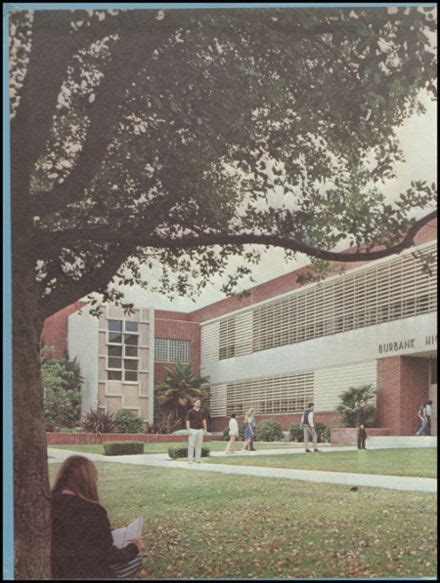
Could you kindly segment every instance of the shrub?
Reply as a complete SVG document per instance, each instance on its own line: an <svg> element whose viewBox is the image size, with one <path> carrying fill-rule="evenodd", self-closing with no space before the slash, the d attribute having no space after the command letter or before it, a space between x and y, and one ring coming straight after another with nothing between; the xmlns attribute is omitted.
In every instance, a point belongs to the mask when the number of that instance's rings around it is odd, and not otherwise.
<svg viewBox="0 0 440 583"><path fill-rule="evenodd" d="M345 391L339 395L342 403L337 407L337 411L342 414L344 426L349 427L355 427L357 419L357 412L360 400L363 399L366 401L365 410L365 427L373 427L375 423L376 413L376 409L375 405L368 404L368 400L371 400L378 391L370 384L357 387L350 387Z"/></svg>
<svg viewBox="0 0 440 583"><path fill-rule="evenodd" d="M320 424L318 425L322 425L322 429L318 432L318 442L322 442L321 443L325 442L329 443L330 442L331 434L331 428L328 426L324 424Z"/></svg>
<svg viewBox="0 0 440 583"><path fill-rule="evenodd" d="M173 412L169 412L168 414L159 413L155 416L154 423L150 426L149 424L147 430L149 433L170 434L177 430L182 424L183 420L180 418L176 419Z"/></svg>
<svg viewBox="0 0 440 583"><path fill-rule="evenodd" d="M113 431L115 427L115 423L113 413L100 409L90 409L83 417L81 424L81 428L85 431L89 432L93 432L97 434L102 433L109 433Z"/></svg>
<svg viewBox="0 0 440 583"><path fill-rule="evenodd" d="M322 443L330 441L330 427L320 422L315 422L315 429L317 433L317 442ZM304 432L301 428L300 424L291 424L289 430L289 436L291 441L303 442L304 437Z"/></svg>
<svg viewBox="0 0 440 583"><path fill-rule="evenodd" d="M168 454L171 459L175 459L188 457L188 448L186 447L169 447L168 450ZM208 457L210 452L209 448L202 447L201 453L202 457Z"/></svg>
<svg viewBox="0 0 440 583"><path fill-rule="evenodd" d="M284 434L280 424L272 420L268 420L261 423L257 426L255 434L256 440L261 441L282 441L284 438Z"/></svg>
<svg viewBox="0 0 440 583"><path fill-rule="evenodd" d="M114 419L117 430L122 433L141 433L143 430L143 423L141 418L137 414L130 410L126 410L120 409L116 414Z"/></svg>
<svg viewBox="0 0 440 583"><path fill-rule="evenodd" d="M290 425L289 430L289 439L292 441L299 442L303 441L303 431L300 424L296 423L294 423Z"/></svg>
<svg viewBox="0 0 440 583"><path fill-rule="evenodd" d="M44 409L46 428L47 431L55 431L59 426L66 427L72 427L78 424L80 417L80 401L81 403L80 391L82 379L79 365L75 359L70 360L67 352L62 359L50 359L46 357L50 349L46 346L42 345L40 350L41 358L41 372L42 382L44 389Z"/></svg>
<svg viewBox="0 0 440 583"><path fill-rule="evenodd" d="M104 455L125 455L144 454L144 442L105 442L104 445Z"/></svg>

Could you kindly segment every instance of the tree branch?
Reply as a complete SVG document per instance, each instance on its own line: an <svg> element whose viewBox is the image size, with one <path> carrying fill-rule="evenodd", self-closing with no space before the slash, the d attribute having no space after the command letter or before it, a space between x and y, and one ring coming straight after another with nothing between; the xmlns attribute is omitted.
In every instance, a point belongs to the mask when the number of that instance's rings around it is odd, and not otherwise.
<svg viewBox="0 0 440 583"><path fill-rule="evenodd" d="M71 303L93 292L99 291L99 288L105 287L126 259L129 253L124 245L120 245L119 247L115 248L101 267L94 269L92 274L89 274L77 281L72 280L66 285L59 290L55 290L50 294L40 301L40 315L45 319ZM103 282L98 285L97 282Z"/></svg>
<svg viewBox="0 0 440 583"><path fill-rule="evenodd" d="M414 223L398 244L384 249L373 251L342 252L330 251L312 246L300 241L274 235L219 233L201 234L197 236L170 237L148 236L145 228L127 232L113 231L98 228L86 230L81 229L47 235L43 235L38 245L47 245L51 247L58 245L68 246L87 240L91 242L103 242L123 244L129 244L130 248L143 247L179 249L202 247L214 245L233 245L256 244L280 247L324 260L330 261L353 262L379 259L400 252L414 244L414 237L423 226L437 216L436 209Z"/></svg>
<svg viewBox="0 0 440 583"><path fill-rule="evenodd" d="M70 32L70 11L59 11L51 13L49 18L47 11L35 11L32 29L32 47L29 63L21 92L20 104L11 123L11 140L12 186L15 196L27 198L31 174L35 163L43 150L50 134L55 103L72 53L72 36Z"/></svg>

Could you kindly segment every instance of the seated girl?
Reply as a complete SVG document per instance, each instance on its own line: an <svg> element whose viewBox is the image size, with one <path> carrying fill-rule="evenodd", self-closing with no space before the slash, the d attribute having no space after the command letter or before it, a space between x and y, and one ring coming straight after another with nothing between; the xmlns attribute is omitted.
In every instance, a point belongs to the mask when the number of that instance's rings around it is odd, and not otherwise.
<svg viewBox="0 0 440 583"><path fill-rule="evenodd" d="M53 579L102 579L129 578L142 567L142 559L139 552L143 547L143 541L139 539L121 549L113 545L110 523L105 509L100 505L97 487L97 471L93 463L83 456L73 455L64 461L57 475L52 492L52 546L51 550L52 574Z"/></svg>

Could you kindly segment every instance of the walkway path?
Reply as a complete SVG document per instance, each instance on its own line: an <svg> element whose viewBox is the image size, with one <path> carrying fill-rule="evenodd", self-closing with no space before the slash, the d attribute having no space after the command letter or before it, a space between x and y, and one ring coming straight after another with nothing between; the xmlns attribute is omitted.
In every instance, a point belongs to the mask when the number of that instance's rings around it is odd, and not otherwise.
<svg viewBox="0 0 440 583"><path fill-rule="evenodd" d="M398 490L430 492L434 494L437 490L437 480L430 478L411 477L371 474L361 474L338 472L275 468L228 465L224 464L210 464L205 458L201 464L188 464L187 462L170 460L167 453L136 455L110 456L88 453L80 453L92 461L151 466L174 469L184 469L190 471L206 471L230 474L251 475L259 477L280 478L314 482L340 484L354 486L378 487ZM275 455L289 453L299 455L305 455L302 450L286 448L287 449L263 450L252 453L246 452L237 452L233 457L242 456ZM49 463L59 463L71 455L79 452L62 449L48 448ZM341 451L341 447L327 447L321 455L329 451ZM225 457L224 452L210 452L211 457ZM357 450L357 447L343 447L344 451Z"/></svg>

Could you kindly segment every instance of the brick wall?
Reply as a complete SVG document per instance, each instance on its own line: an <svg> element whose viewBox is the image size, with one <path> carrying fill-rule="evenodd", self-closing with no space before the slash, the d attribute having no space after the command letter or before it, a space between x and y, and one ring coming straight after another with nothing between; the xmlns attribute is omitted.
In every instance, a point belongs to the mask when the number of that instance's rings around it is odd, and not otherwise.
<svg viewBox="0 0 440 583"><path fill-rule="evenodd" d="M377 360L377 375L379 392L377 401L378 411L378 425L389 428L392 435L414 435L419 425L417 411L420 405L428 400L429 384L429 359L403 356L396 356Z"/></svg>
<svg viewBox="0 0 440 583"><path fill-rule="evenodd" d="M332 428L331 431L330 443L338 445L357 445L358 428ZM390 436L390 430L387 428L367 428L367 437Z"/></svg>
<svg viewBox="0 0 440 583"><path fill-rule="evenodd" d="M57 312L45 320L41 337L42 341L48 346L53 347L50 358L59 359L63 358L64 352L67 346L68 317L85 305L85 302L77 301L76 302Z"/></svg>
<svg viewBox="0 0 440 583"><path fill-rule="evenodd" d="M273 420L280 424L284 431L288 431L291 424L300 422L303 413L296 413L294 414L272 415L257 415L255 416L257 424L267 420ZM315 411L315 421L323 423L329 426L339 424L341 421L341 417L338 413L330 412L322 412L322 413ZM225 427L228 427L229 422L229 418L225 417L218 417L210 419L210 431L223 431ZM240 428L243 424L243 417L238 417L238 421Z"/></svg>
<svg viewBox="0 0 440 583"><path fill-rule="evenodd" d="M185 313L160 310L155 310L155 338L162 338L180 340L189 340L191 343L191 359L192 369L198 371L200 367L200 326L198 322L188 321L189 315ZM154 377L156 382L160 382L164 380L166 372L165 368L173 368L173 364L159 363L155 363Z"/></svg>
<svg viewBox="0 0 440 583"><path fill-rule="evenodd" d="M423 226L417 234L414 240L415 245L419 245L437 238L437 228L438 222L436 217L428 223Z"/></svg>
<svg viewBox="0 0 440 583"><path fill-rule="evenodd" d="M184 435L147 434L115 434L117 433L102 434L98 436L94 433L78 433L74 434L57 432L55 433L47 432L46 435L48 445L55 444L71 445L92 444L98 444L110 441L138 441L147 443L152 442L177 442L186 441L187 437ZM216 436L204 436L204 441L213 441L217 439Z"/></svg>

